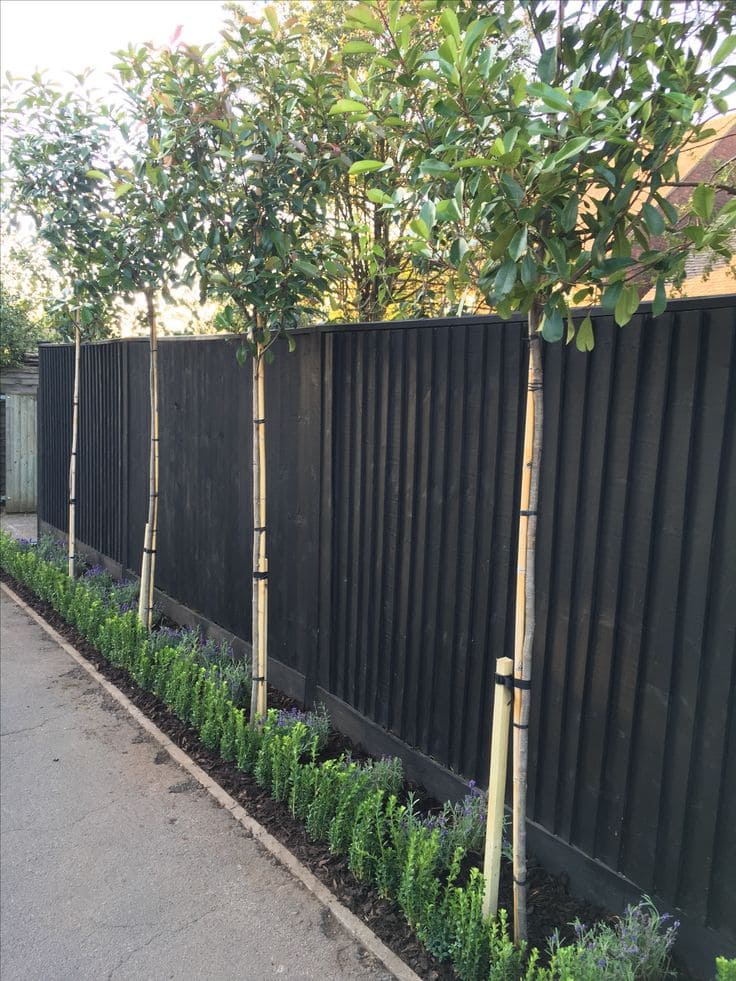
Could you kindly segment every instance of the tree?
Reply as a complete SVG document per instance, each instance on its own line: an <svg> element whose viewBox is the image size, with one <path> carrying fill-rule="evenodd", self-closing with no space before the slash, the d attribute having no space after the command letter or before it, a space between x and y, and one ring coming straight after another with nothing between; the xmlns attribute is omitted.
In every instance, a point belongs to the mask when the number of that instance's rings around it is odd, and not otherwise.
<svg viewBox="0 0 736 981"><path fill-rule="evenodd" d="M542 341L573 340L585 352L595 343L589 314L576 326L571 315L575 304L600 302L621 327L630 321L651 281L656 282L655 316L667 306L667 283L681 275L687 255L696 247L727 256L736 219L736 202L732 197L715 213L716 187L699 183L692 196L692 219L684 223L667 198L667 188L678 185L678 158L687 147L709 140L708 115L725 111L736 71L727 61L736 46L733 31L736 9L726 1L707 4L606 0L584 6L553 0L498 4L481 11L464 3L426 0L425 15L439 13L444 39L435 51L416 41L416 14L405 14L400 0L371 0L348 9L348 19L372 33L377 53L370 65L372 100L350 93L357 105L339 111L358 111L367 130L391 125L404 141L413 183L424 202L410 224L410 248L428 257L440 257L456 270L460 280L479 288L502 317L520 310L528 319L529 363L519 525L519 553L515 625L514 780L514 928L517 941L526 936L526 802L529 710L536 599L535 564L536 518L543 431ZM524 32L531 32L539 51L533 75L510 71L508 46ZM507 70L510 82L499 89L493 82ZM379 161L374 168L389 174L389 161Z"/></svg>
<svg viewBox="0 0 736 981"><path fill-rule="evenodd" d="M115 114L120 159L103 171L90 171L91 176L111 182L116 206L110 220L114 243L104 275L111 282L117 282L124 293L143 293L146 303L146 316L149 334L149 382L150 404L149 449L149 500L142 555L138 612L140 621L150 629L152 624L159 506L159 411L157 294L168 295L169 288L177 279L176 267L181 255L180 235L176 231L176 218L179 199L168 170L161 163L161 141L165 126L152 49L148 46L117 52L119 61L116 66L121 78L124 104Z"/></svg>
<svg viewBox="0 0 736 981"><path fill-rule="evenodd" d="M334 153L319 141L303 103L301 34L280 26L273 10L266 7L265 21L237 14L226 33L223 50L210 54L185 46L161 53L156 66L156 90L151 96L163 106L164 131L161 139L160 162L180 189L179 214L172 231L192 258L184 275L200 277L203 293L226 304L216 322L221 329L240 333L242 341L237 353L241 364L250 354L253 368L253 462L252 725L266 715L267 660L266 439L265 367L277 339L322 308L330 275L340 275L340 266L334 263L325 218Z"/></svg>
<svg viewBox="0 0 736 981"><path fill-rule="evenodd" d="M72 432L69 473L68 567L71 578L75 573L76 471L79 407L81 334L94 335L97 325L104 323L112 296L101 280L109 247L107 221L109 202L99 182L89 175L90 170L104 161L108 153L109 120L97 110L95 96L87 87L87 73L76 77L77 87L64 92L36 73L31 80L18 82L11 91L11 98L6 103L6 137L9 141L7 156L13 209L31 216L46 247L49 263L67 286L52 312L64 322L72 324L75 345Z"/></svg>
<svg viewBox="0 0 736 981"><path fill-rule="evenodd" d="M304 101L325 141L334 149L337 168L329 207L347 271L332 302L333 313L349 321L379 320L384 318L440 315L456 305L453 286L454 271L433 257L402 248L414 210L406 202L414 191L405 176L403 132L389 117L381 127L362 126L364 101L370 105L381 89L374 91L375 77L368 69L376 53L372 31L361 22L361 11L348 8L349 28L334 18L335 4L330 0L310 0L306 5L290 4L309 44L309 63ZM424 11L423 0L403 0L402 12L414 15L414 41L430 51L443 41L438 11ZM390 188L371 186L371 177L385 160L393 162ZM508 64L521 65L527 47L521 38ZM395 110L400 115L404 107L396 103ZM384 207L401 201L402 207ZM504 74L494 84L503 85ZM485 5L476 1L477 10Z"/></svg>

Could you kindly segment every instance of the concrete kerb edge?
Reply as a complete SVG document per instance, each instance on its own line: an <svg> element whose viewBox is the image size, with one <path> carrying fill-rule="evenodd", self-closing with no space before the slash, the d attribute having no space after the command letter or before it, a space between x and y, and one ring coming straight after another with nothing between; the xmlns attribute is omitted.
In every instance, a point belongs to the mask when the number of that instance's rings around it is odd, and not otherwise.
<svg viewBox="0 0 736 981"><path fill-rule="evenodd" d="M418 975L379 939L373 931L348 909L283 845L276 839L234 799L132 703L128 697L106 678L34 610L4 583L0 583L0 588L20 609L28 615L122 707L168 753L172 760L188 772L217 803L230 813L232 817L311 893L320 901L349 933L399 981L421 981Z"/></svg>

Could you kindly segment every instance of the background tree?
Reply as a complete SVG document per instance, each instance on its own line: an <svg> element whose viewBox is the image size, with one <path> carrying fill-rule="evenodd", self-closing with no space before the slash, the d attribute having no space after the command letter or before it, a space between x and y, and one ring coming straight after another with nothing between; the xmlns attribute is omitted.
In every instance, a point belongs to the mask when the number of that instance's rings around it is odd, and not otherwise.
<svg viewBox="0 0 736 981"><path fill-rule="evenodd" d="M241 362L251 355L253 372L253 459L252 724L265 715L267 667L266 436L265 365L279 336L323 310L330 277L342 272L334 261L325 217L334 153L320 142L304 103L303 40L298 32L280 26L273 10L266 8L265 22L237 14L226 32L223 50L209 54L185 46L161 53L156 65L156 90L151 97L163 106L160 161L180 190L179 215L171 230L191 257L185 276L200 277L203 294L225 304L216 325L243 337L237 354Z"/></svg>
<svg viewBox="0 0 736 981"><path fill-rule="evenodd" d="M97 109L95 96L87 86L88 74L78 75L74 89L61 90L36 73L31 80L14 83L4 104L7 169L10 199L14 211L30 215L45 246L49 264L61 277L65 287L51 311L61 324L72 324L75 347L72 428L69 477L68 575L75 575L76 465L78 439L81 336L95 337L106 322L112 296L102 275L110 252L107 219L110 203L99 181L90 175L90 170L106 162L109 143L109 118Z"/></svg>
<svg viewBox="0 0 736 981"><path fill-rule="evenodd" d="M514 928L517 941L526 935L526 805L529 709L536 598L535 565L536 521L543 428L542 341L574 340L579 350L591 350L595 339L589 314L576 326L571 315L575 304L600 302L622 326L630 321L652 279L656 285L654 315L666 308L668 282L681 276L687 256L694 247L727 256L736 217L736 201L730 199L714 216L715 188L702 183L693 189L691 220L683 224L667 197L667 188L678 185L678 158L687 147L709 139L708 116L727 109L725 98L736 72L728 60L735 47L733 5L610 0L581 7L563 0L537 0L480 11L463 3L426 0L424 12L438 12L444 39L436 50L427 50L416 36L416 13L405 14L399 0L376 0L348 8L348 21L372 32L377 52L370 65L372 99L349 92L353 105L335 104L334 111L358 113L369 132L391 125L404 139L412 182L424 203L412 217L409 248L426 257L443 258L463 281L477 287L504 318L520 310L528 318L529 366L519 525L519 552L516 609L514 736ZM511 71L509 43L528 30L539 48L534 77ZM362 166L387 175L379 188L389 187L391 162L377 159ZM510 80L500 89L493 83L506 71Z"/></svg>
<svg viewBox="0 0 736 981"><path fill-rule="evenodd" d="M0 283L0 368L11 367L22 363L24 355L35 349L38 342L43 336L42 331L30 315L30 302L24 298L11 294Z"/></svg>

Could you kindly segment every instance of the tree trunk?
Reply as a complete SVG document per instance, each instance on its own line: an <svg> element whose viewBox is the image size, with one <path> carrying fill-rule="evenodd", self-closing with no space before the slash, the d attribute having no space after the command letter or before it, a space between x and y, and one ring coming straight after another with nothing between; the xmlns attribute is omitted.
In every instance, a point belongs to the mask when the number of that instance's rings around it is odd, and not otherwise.
<svg viewBox="0 0 736 981"><path fill-rule="evenodd" d="M149 496L148 519L145 527L143 553L142 557L138 614L140 620L150 631L152 622L158 513L159 435L158 404L158 375L157 324L152 289L145 289L149 330L150 357L149 362L150 416L149 483Z"/></svg>
<svg viewBox="0 0 736 981"><path fill-rule="evenodd" d="M79 409L80 372L81 350L81 336L78 313L75 317L74 338L75 349L74 360L73 404L72 423L72 440L69 470L69 509L68 532L68 574L71 579L75 578L75 536L76 514L76 489Z"/></svg>
<svg viewBox="0 0 736 981"><path fill-rule="evenodd" d="M267 614L268 594L268 562L266 554L266 474L265 363L260 345L253 359L253 546L252 625L252 670L251 725L256 726L265 718L267 710L267 642L268 620Z"/></svg>
<svg viewBox="0 0 736 981"><path fill-rule="evenodd" d="M528 731L530 712L532 655L535 627L535 560L538 498L543 432L543 374L539 328L541 317L540 307L535 303L528 315L529 353L526 410L518 543L514 665L513 778L513 845L514 939L516 944L527 938L526 881L527 868L526 853L526 814L528 755Z"/></svg>

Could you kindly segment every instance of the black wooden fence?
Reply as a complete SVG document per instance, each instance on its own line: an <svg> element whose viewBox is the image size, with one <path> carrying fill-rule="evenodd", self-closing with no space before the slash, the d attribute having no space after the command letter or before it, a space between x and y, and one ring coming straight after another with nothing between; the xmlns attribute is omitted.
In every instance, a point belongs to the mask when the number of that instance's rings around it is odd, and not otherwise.
<svg viewBox="0 0 736 981"><path fill-rule="evenodd" d="M682 909L685 949L693 963L736 944L736 457L736 303L730 299L677 302L657 321L645 310L623 331L604 316L595 317L596 349L588 356L560 345L545 350L545 434L538 549L538 599L533 692L530 812L534 846L548 866L571 869L576 887L612 905L646 891L668 907ZM298 334L296 354L280 353L268 371L270 647L279 683L304 698L322 697L340 722L374 748L397 749L440 792L450 787L447 769L486 782L494 658L511 652L517 501L526 355L521 322L473 319L320 328ZM234 342L225 338L191 338L161 341L161 500L157 585L179 603L246 640L250 630L250 370L236 364ZM127 569L138 569L147 507L148 343L135 340L84 347L78 508L80 539ZM51 527L65 529L72 358L68 347L41 348L39 518Z"/></svg>

